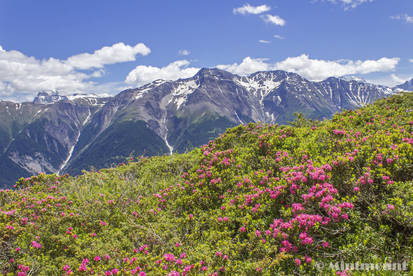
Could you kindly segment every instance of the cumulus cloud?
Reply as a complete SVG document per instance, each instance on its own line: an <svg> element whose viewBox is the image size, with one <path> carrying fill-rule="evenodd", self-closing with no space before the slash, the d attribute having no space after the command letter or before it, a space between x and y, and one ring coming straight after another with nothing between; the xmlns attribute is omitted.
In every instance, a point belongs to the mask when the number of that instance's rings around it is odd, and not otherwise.
<svg viewBox="0 0 413 276"><path fill-rule="evenodd" d="M367 60L363 61L359 60L355 61L350 60L342 61L335 61L312 59L307 55L304 54L296 57L290 57L282 61L275 64L274 68L294 72L312 80L322 80L331 76L339 76L355 74L366 74L376 72L380 72L393 71L399 62L400 58L388 58L384 57L377 60Z"/></svg>
<svg viewBox="0 0 413 276"><path fill-rule="evenodd" d="M396 74L392 74L390 75L392 80L393 80L395 84L400 84L404 83L409 80L411 79L408 77L402 77L396 75Z"/></svg>
<svg viewBox="0 0 413 276"><path fill-rule="evenodd" d="M107 46L95 51L93 54L85 53L69 57L66 62L66 63L74 68L81 69L101 68L105 65L136 60L136 55L140 54L144 56L148 55L151 51L147 46L142 43L140 43L134 46L126 45L122 43L117 43L111 46Z"/></svg>
<svg viewBox="0 0 413 276"><path fill-rule="evenodd" d="M279 35L275 34L274 37L274 38L282 40L285 38Z"/></svg>
<svg viewBox="0 0 413 276"><path fill-rule="evenodd" d="M266 71L271 70L271 66L268 62L267 64L268 59L261 58L257 58L245 57L241 63L236 63L228 65L218 65L217 68L231 72L235 74L242 75L246 75L259 71Z"/></svg>
<svg viewBox="0 0 413 276"><path fill-rule="evenodd" d="M179 50L178 54L184 56L190 55L190 51L185 49L181 49L183 50Z"/></svg>
<svg viewBox="0 0 413 276"><path fill-rule="evenodd" d="M243 14L241 15L250 14L260 14L269 11L271 8L269 6L265 5L256 6L252 6L248 3L243 6L238 8L234 8L233 11L234 14Z"/></svg>
<svg viewBox="0 0 413 276"><path fill-rule="evenodd" d="M65 60L52 58L40 60L26 55L18 51L13 50L7 51L0 46L0 97L4 99L18 98L20 95L33 94L41 90L58 90L64 93L82 92L92 90L96 84L89 79L101 77L104 73L103 67L108 64L135 60L137 54L146 55L150 53L150 49L141 43L134 46L126 45L122 43L118 43L111 46L102 48L91 54L87 53L72 56ZM99 69L92 71L89 69ZM89 70L89 72L80 70Z"/></svg>
<svg viewBox="0 0 413 276"><path fill-rule="evenodd" d="M270 41L264 40L259 40L259 43L266 44L272 43Z"/></svg>
<svg viewBox="0 0 413 276"><path fill-rule="evenodd" d="M280 26L284 26L286 23L286 21L282 18L277 15L273 15L267 14L261 16L262 20L263 20L267 23L268 23Z"/></svg>
<svg viewBox="0 0 413 276"><path fill-rule="evenodd" d="M384 57L377 60L358 60L354 61L350 60L332 61L326 60L312 59L307 55L304 54L296 57L290 57L282 61L272 64L268 62L268 59L246 57L240 64L236 63L229 65L217 65L218 68L232 72L236 74L245 75L258 71L277 70L283 70L297 73L310 80L316 81L320 81L332 76L339 76L359 74L366 74L376 72L384 72L393 71L399 62L399 58L390 58Z"/></svg>
<svg viewBox="0 0 413 276"><path fill-rule="evenodd" d="M409 62L413 63L413 59L409 59Z"/></svg>
<svg viewBox="0 0 413 276"><path fill-rule="evenodd" d="M413 23L413 16L409 16L408 14L401 14L399 15L392 16L389 18L396 20L401 20L406 22L407 23Z"/></svg>
<svg viewBox="0 0 413 276"><path fill-rule="evenodd" d="M412 76L410 75L397 75L393 73L392 74L383 76L378 77L380 78L371 79L367 80L368 82L382 85L390 87L393 87L402 84L411 79L412 79Z"/></svg>
<svg viewBox="0 0 413 276"><path fill-rule="evenodd" d="M320 1L327 1L336 4L342 4L345 10L346 10L358 7L359 5L370 2L372 2L375 0L317 0Z"/></svg>
<svg viewBox="0 0 413 276"><path fill-rule="evenodd" d="M138 66L127 75L125 82L129 84L133 84L139 86L153 81L158 79L169 80L175 80L181 78L186 78L191 77L196 74L199 70L199 68L189 67L190 63L188 60L180 60L173 62L164 67L158 67L142 65Z"/></svg>

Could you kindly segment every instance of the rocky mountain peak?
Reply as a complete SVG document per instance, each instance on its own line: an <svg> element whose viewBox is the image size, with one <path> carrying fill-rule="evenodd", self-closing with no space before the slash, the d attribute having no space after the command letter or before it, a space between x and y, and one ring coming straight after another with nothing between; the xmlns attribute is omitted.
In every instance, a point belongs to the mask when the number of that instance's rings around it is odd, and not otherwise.
<svg viewBox="0 0 413 276"><path fill-rule="evenodd" d="M402 84L395 87L396 90L405 91L413 91L413 78L410 80L409 80Z"/></svg>
<svg viewBox="0 0 413 276"><path fill-rule="evenodd" d="M67 100L69 99L65 96L59 95L60 94L56 91L42 91L38 93L38 95L34 98L33 103L36 104L52 104L63 100Z"/></svg>
<svg viewBox="0 0 413 276"><path fill-rule="evenodd" d="M0 127L0 171L12 170L7 177L0 175L0 183L11 183L21 176L28 176L41 172L61 174L67 172L75 175L92 166L98 169L122 162L127 157L141 155L160 155L175 152L184 152L215 138L227 128L250 122L263 122L284 124L294 120L294 113L299 112L310 118L319 120L330 117L335 113L343 109L353 109L371 103L380 98L386 97L396 91L388 87L368 83L354 79L332 77L320 82L310 81L295 73L278 70L257 72L246 76L241 76L216 68L202 68L193 77L171 81L157 80L140 87L126 90L113 97L102 98L92 94L61 95L55 91L41 91L32 103L16 104L4 104L0 106L0 113L4 122Z"/></svg>

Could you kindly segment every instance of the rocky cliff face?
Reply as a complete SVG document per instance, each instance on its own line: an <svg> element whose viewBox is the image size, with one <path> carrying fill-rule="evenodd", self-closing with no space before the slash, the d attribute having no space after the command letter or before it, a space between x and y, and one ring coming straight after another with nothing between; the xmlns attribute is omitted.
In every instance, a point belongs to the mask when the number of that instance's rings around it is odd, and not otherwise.
<svg viewBox="0 0 413 276"><path fill-rule="evenodd" d="M342 109L358 108L395 92L390 88L371 84L359 80L336 78L330 78L320 82L312 82L296 74L283 71L258 72L248 76L239 76L217 69L202 69L191 78L174 81L159 80L136 89L128 89L111 98L99 98L94 95L77 94L69 96L62 96L55 93L41 92L32 103L22 103L0 102L0 113L2 120L0 124L0 185L10 185L19 177L40 173L65 173L78 174L83 169L108 167L124 160L129 156L169 154L173 152L183 152L203 144L216 137L229 127L250 122L285 123L294 120L294 112L300 112L312 119L326 119Z"/></svg>

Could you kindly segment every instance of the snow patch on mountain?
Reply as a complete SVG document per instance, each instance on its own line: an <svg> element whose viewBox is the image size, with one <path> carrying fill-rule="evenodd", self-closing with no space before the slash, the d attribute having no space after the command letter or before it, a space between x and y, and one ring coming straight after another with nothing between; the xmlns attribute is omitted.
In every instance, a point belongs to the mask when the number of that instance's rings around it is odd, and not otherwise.
<svg viewBox="0 0 413 276"><path fill-rule="evenodd" d="M172 96L168 104L172 102L175 104L177 110L187 101L187 97L195 91L199 86L199 85L195 80L191 79L192 80L183 80L177 83L177 85L172 91L171 96Z"/></svg>
<svg viewBox="0 0 413 276"><path fill-rule="evenodd" d="M257 78L257 76L253 76L255 77L243 77L239 79L235 79L235 83L247 90L248 92L258 99L261 105L263 105L263 101L266 96L271 92L276 89L281 85L282 81L276 81L274 77L261 79L263 78Z"/></svg>
<svg viewBox="0 0 413 276"><path fill-rule="evenodd" d="M141 98L146 94L155 88L167 82L167 81L159 79L157 80L156 80L151 83L145 85L139 88L138 89L135 96L135 100L137 100Z"/></svg>

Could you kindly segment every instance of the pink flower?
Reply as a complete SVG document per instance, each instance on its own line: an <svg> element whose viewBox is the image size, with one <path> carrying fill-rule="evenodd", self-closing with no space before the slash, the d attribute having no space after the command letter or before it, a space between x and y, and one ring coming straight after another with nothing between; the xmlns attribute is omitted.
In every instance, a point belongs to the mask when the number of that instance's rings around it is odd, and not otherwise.
<svg viewBox="0 0 413 276"><path fill-rule="evenodd" d="M31 244L32 247L40 249L41 247L42 249L42 245L39 243L35 241L32 241Z"/></svg>
<svg viewBox="0 0 413 276"><path fill-rule="evenodd" d="M301 263L301 260L297 258L295 259L295 263L298 267Z"/></svg>
<svg viewBox="0 0 413 276"><path fill-rule="evenodd" d="M101 259L101 257L99 256L95 256L94 261L100 261Z"/></svg>
<svg viewBox="0 0 413 276"><path fill-rule="evenodd" d="M243 225L240 229L240 232L243 232L241 233L246 232L246 229Z"/></svg>
<svg viewBox="0 0 413 276"><path fill-rule="evenodd" d="M388 204L387 207L388 210L394 210L395 208L395 206L391 204Z"/></svg>
<svg viewBox="0 0 413 276"><path fill-rule="evenodd" d="M175 256L172 254L164 254L164 259L167 261L171 261L171 262L176 260Z"/></svg>
<svg viewBox="0 0 413 276"><path fill-rule="evenodd" d="M99 222L101 226L105 226L108 224L104 221L101 221Z"/></svg>
<svg viewBox="0 0 413 276"><path fill-rule="evenodd" d="M322 246L325 248L329 246L329 243L327 241L323 241L325 242L322 242Z"/></svg>
<svg viewBox="0 0 413 276"><path fill-rule="evenodd" d="M306 237L305 239L301 241L301 244L305 244L303 245L308 244L312 244L313 243L313 239L310 237Z"/></svg>

